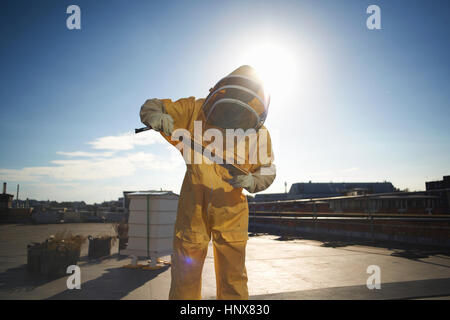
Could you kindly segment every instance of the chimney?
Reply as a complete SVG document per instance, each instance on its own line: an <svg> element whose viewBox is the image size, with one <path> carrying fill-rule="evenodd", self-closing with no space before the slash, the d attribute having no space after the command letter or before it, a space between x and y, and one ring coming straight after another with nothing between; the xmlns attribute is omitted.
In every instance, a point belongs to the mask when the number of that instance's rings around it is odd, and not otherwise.
<svg viewBox="0 0 450 320"><path fill-rule="evenodd" d="M16 199L17 203L17 207L19 207L19 183L17 186L17 195Z"/></svg>
<svg viewBox="0 0 450 320"><path fill-rule="evenodd" d="M3 194L6 194L7 187L7 183L5 181L3 184Z"/></svg>

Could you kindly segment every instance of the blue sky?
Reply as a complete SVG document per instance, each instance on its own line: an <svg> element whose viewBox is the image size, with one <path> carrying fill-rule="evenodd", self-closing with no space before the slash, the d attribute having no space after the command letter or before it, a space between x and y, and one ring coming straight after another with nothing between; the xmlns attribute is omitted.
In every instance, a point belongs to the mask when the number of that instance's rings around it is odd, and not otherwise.
<svg viewBox="0 0 450 320"><path fill-rule="evenodd" d="M139 108L146 99L155 97L176 99L189 96L204 97L216 81L242 64L251 64L262 43L287 53L292 62L291 67L279 60L281 70L290 75L288 84L278 80L279 87L290 89L274 91L266 124L273 137L277 178L267 192L284 192L284 181L290 184L302 181L392 181L396 187L422 190L426 180L440 179L450 172L450 105L449 1L308 0L300 1L49 1L38 1L3 1L0 13L0 98L1 103L0 178L8 183L8 192L14 193L17 184L21 185L21 198L68 200L84 200L91 203L118 198L123 190L146 189L169 189L179 192L185 168L181 156L153 131L135 137L131 131L140 125ZM66 9L72 3L81 7L81 30L68 30ZM376 3L381 9L381 30L368 30L366 7Z"/></svg>

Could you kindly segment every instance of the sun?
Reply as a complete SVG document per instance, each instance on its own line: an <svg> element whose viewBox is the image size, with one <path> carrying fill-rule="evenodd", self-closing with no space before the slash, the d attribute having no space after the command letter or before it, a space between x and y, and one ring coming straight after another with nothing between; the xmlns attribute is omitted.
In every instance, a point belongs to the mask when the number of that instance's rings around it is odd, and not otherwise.
<svg viewBox="0 0 450 320"><path fill-rule="evenodd" d="M245 59L249 65L253 67L263 81L265 88L270 94L272 99L277 99L291 95L296 85L296 61L289 50L280 45L272 43L268 43L261 46L253 48L247 52Z"/></svg>

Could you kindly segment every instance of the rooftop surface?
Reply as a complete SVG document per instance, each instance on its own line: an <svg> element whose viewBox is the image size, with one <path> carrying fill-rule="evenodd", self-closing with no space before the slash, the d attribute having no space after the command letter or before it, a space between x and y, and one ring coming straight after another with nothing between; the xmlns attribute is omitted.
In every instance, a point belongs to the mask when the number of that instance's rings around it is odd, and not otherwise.
<svg viewBox="0 0 450 320"><path fill-rule="evenodd" d="M392 245L371 245L351 242L299 239L285 240L273 235L251 235L247 249L247 270L249 279L248 286L251 299L393 299L450 298L450 250L423 248L400 247ZM70 231L74 234L93 235L113 234L112 224L86 223L83 224L34 225L0 225L0 299L167 299L170 283L170 267L152 271L126 269L121 267L131 261L128 257L118 256L116 243L109 257L93 260L87 258L87 242L83 247L82 256L78 264L81 269L81 290L68 290L66 286L67 277L51 280L26 274L26 244L35 241L41 241L50 235L65 230ZM211 243L203 270L203 299L215 299L215 279ZM368 290L366 283L368 276L367 268L371 265L379 266L381 271L381 289Z"/></svg>

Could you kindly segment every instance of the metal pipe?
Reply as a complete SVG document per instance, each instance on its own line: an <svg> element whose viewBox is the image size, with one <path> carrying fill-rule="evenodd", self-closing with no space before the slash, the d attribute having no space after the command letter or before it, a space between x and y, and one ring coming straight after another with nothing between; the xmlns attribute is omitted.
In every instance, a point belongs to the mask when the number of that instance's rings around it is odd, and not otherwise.
<svg viewBox="0 0 450 320"><path fill-rule="evenodd" d="M149 126L149 127L136 128L135 130L135 134L146 131L153 129Z"/></svg>
<svg viewBox="0 0 450 320"><path fill-rule="evenodd" d="M225 159L222 163L216 163L219 165L223 167L228 170L228 171L232 176L243 175L248 175L249 173L248 171L235 165L230 163L226 163ZM201 155L205 155L204 151L205 147L201 144L198 143L194 140L190 139L188 139L192 141L187 145L191 146L192 150L202 150ZM149 127L136 128L135 130L135 134L146 131L151 130L152 130L152 127L148 126ZM216 155L212 152L210 152L211 156L213 157ZM214 161L215 160L211 159L210 160L214 162ZM196 146L194 145L198 145L198 147Z"/></svg>

